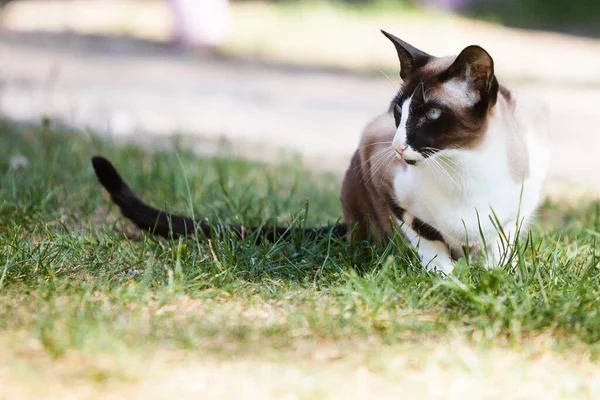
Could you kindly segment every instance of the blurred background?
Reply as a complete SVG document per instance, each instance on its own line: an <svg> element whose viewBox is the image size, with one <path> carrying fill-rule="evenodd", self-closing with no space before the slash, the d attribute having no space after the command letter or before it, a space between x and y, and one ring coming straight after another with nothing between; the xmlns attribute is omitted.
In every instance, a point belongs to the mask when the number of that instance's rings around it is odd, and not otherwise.
<svg viewBox="0 0 600 400"><path fill-rule="evenodd" d="M174 134L201 153L218 152L224 137L233 151L247 157L270 159L282 148L300 153L306 166L343 173L358 142L362 129L373 116L385 110L400 85L395 50L378 30L382 28L433 55L452 55L471 43L483 46L494 56L498 78L509 87L540 98L548 106L556 151L550 186L559 192L575 186L600 190L599 162L595 150L600 144L600 125L597 120L600 105L600 2L596 0L321 0L271 1L197 0L0 0L0 117L24 123L38 123L44 115L84 133L157 145L168 142Z"/></svg>

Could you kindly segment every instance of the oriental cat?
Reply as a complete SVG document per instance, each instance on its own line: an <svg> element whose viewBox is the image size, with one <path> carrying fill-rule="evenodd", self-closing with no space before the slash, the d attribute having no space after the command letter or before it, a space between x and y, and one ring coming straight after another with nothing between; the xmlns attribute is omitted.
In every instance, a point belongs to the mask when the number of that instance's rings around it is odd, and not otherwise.
<svg viewBox="0 0 600 400"><path fill-rule="evenodd" d="M388 111L375 118L364 130L360 144L353 156L343 182L341 196L344 223L330 227L302 230L306 236L345 236L350 240L385 240L391 238L396 228L414 248L424 268L450 274L456 259L480 253L489 265L499 265L510 252L510 241L527 229L540 202L542 185L550 162L549 131L542 108L517 96L499 83L495 75L493 58L482 48L475 45L467 46L458 56L434 57L386 32L382 32L395 46L400 63L401 86ZM164 236L185 236L199 232L207 238L216 233L209 222L169 214L151 207L138 198L122 179L110 162L100 156L92 160L98 178L125 216L140 228ZM254 231L260 239L272 240L295 232L285 227L265 227L257 228L227 225L223 227L240 236Z"/></svg>

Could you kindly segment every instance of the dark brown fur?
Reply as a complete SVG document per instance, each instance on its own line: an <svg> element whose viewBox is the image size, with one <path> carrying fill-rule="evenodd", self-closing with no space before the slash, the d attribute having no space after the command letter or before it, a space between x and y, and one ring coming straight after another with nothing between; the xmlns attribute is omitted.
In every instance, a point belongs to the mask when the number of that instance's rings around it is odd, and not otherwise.
<svg viewBox="0 0 600 400"><path fill-rule="evenodd" d="M401 209L395 202L392 187L392 168L376 168L381 161L377 157L388 157L388 163L401 164L395 157L389 157L390 153L382 154L381 150L387 147L391 150L390 144L395 132L394 120L389 112L376 118L368 125L363 134L363 139L358 149L353 156L343 182L341 194L342 209L345 223L349 230L354 230L354 238L366 239L376 237L388 237L392 230L391 216L400 217Z"/></svg>

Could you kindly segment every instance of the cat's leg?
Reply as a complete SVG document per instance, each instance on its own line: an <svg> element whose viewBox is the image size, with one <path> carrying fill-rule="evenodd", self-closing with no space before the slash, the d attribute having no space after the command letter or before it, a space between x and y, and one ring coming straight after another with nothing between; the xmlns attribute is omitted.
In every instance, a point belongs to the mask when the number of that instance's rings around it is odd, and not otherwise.
<svg viewBox="0 0 600 400"><path fill-rule="evenodd" d="M499 233L495 234L488 242L486 252L487 263L486 267L491 268L503 267L505 265L509 262L514 266L516 265L516 258L513 253L514 247L514 234L511 230L505 229L503 234Z"/></svg>
<svg viewBox="0 0 600 400"><path fill-rule="evenodd" d="M505 252L505 247L499 235L495 235L495 236L488 245L485 252L487 264L486 263L486 268L496 268L500 266L503 260Z"/></svg>
<svg viewBox="0 0 600 400"><path fill-rule="evenodd" d="M414 222L418 220L409 215L405 214L403 218L405 222L399 227L406 238L415 249L420 259L422 264L426 269L441 272L445 274L451 274L453 270L454 266L449 249L447 245L440 236L439 238L429 234L421 229L422 225Z"/></svg>
<svg viewBox="0 0 600 400"><path fill-rule="evenodd" d="M430 241L420 237L417 246L417 251L422 263L426 269L441 272L447 275L452 273L454 268L454 264L451 258L447 247L445 243L438 241Z"/></svg>

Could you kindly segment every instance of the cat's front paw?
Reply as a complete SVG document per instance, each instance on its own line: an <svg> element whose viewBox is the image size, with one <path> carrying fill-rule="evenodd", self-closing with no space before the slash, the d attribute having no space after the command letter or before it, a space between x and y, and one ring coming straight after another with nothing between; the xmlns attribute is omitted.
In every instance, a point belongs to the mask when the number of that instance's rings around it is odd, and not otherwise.
<svg viewBox="0 0 600 400"><path fill-rule="evenodd" d="M501 268L507 265L511 265L515 269L517 265L517 259L513 253L512 248L501 243L496 243L490 246L489 246L485 254L487 259L487 264L484 266L487 268Z"/></svg>
<svg viewBox="0 0 600 400"><path fill-rule="evenodd" d="M440 272L446 275L450 275L454 268L454 263L451 259L447 259L439 257L436 257L426 263L424 261L423 264L427 270L431 271Z"/></svg>

